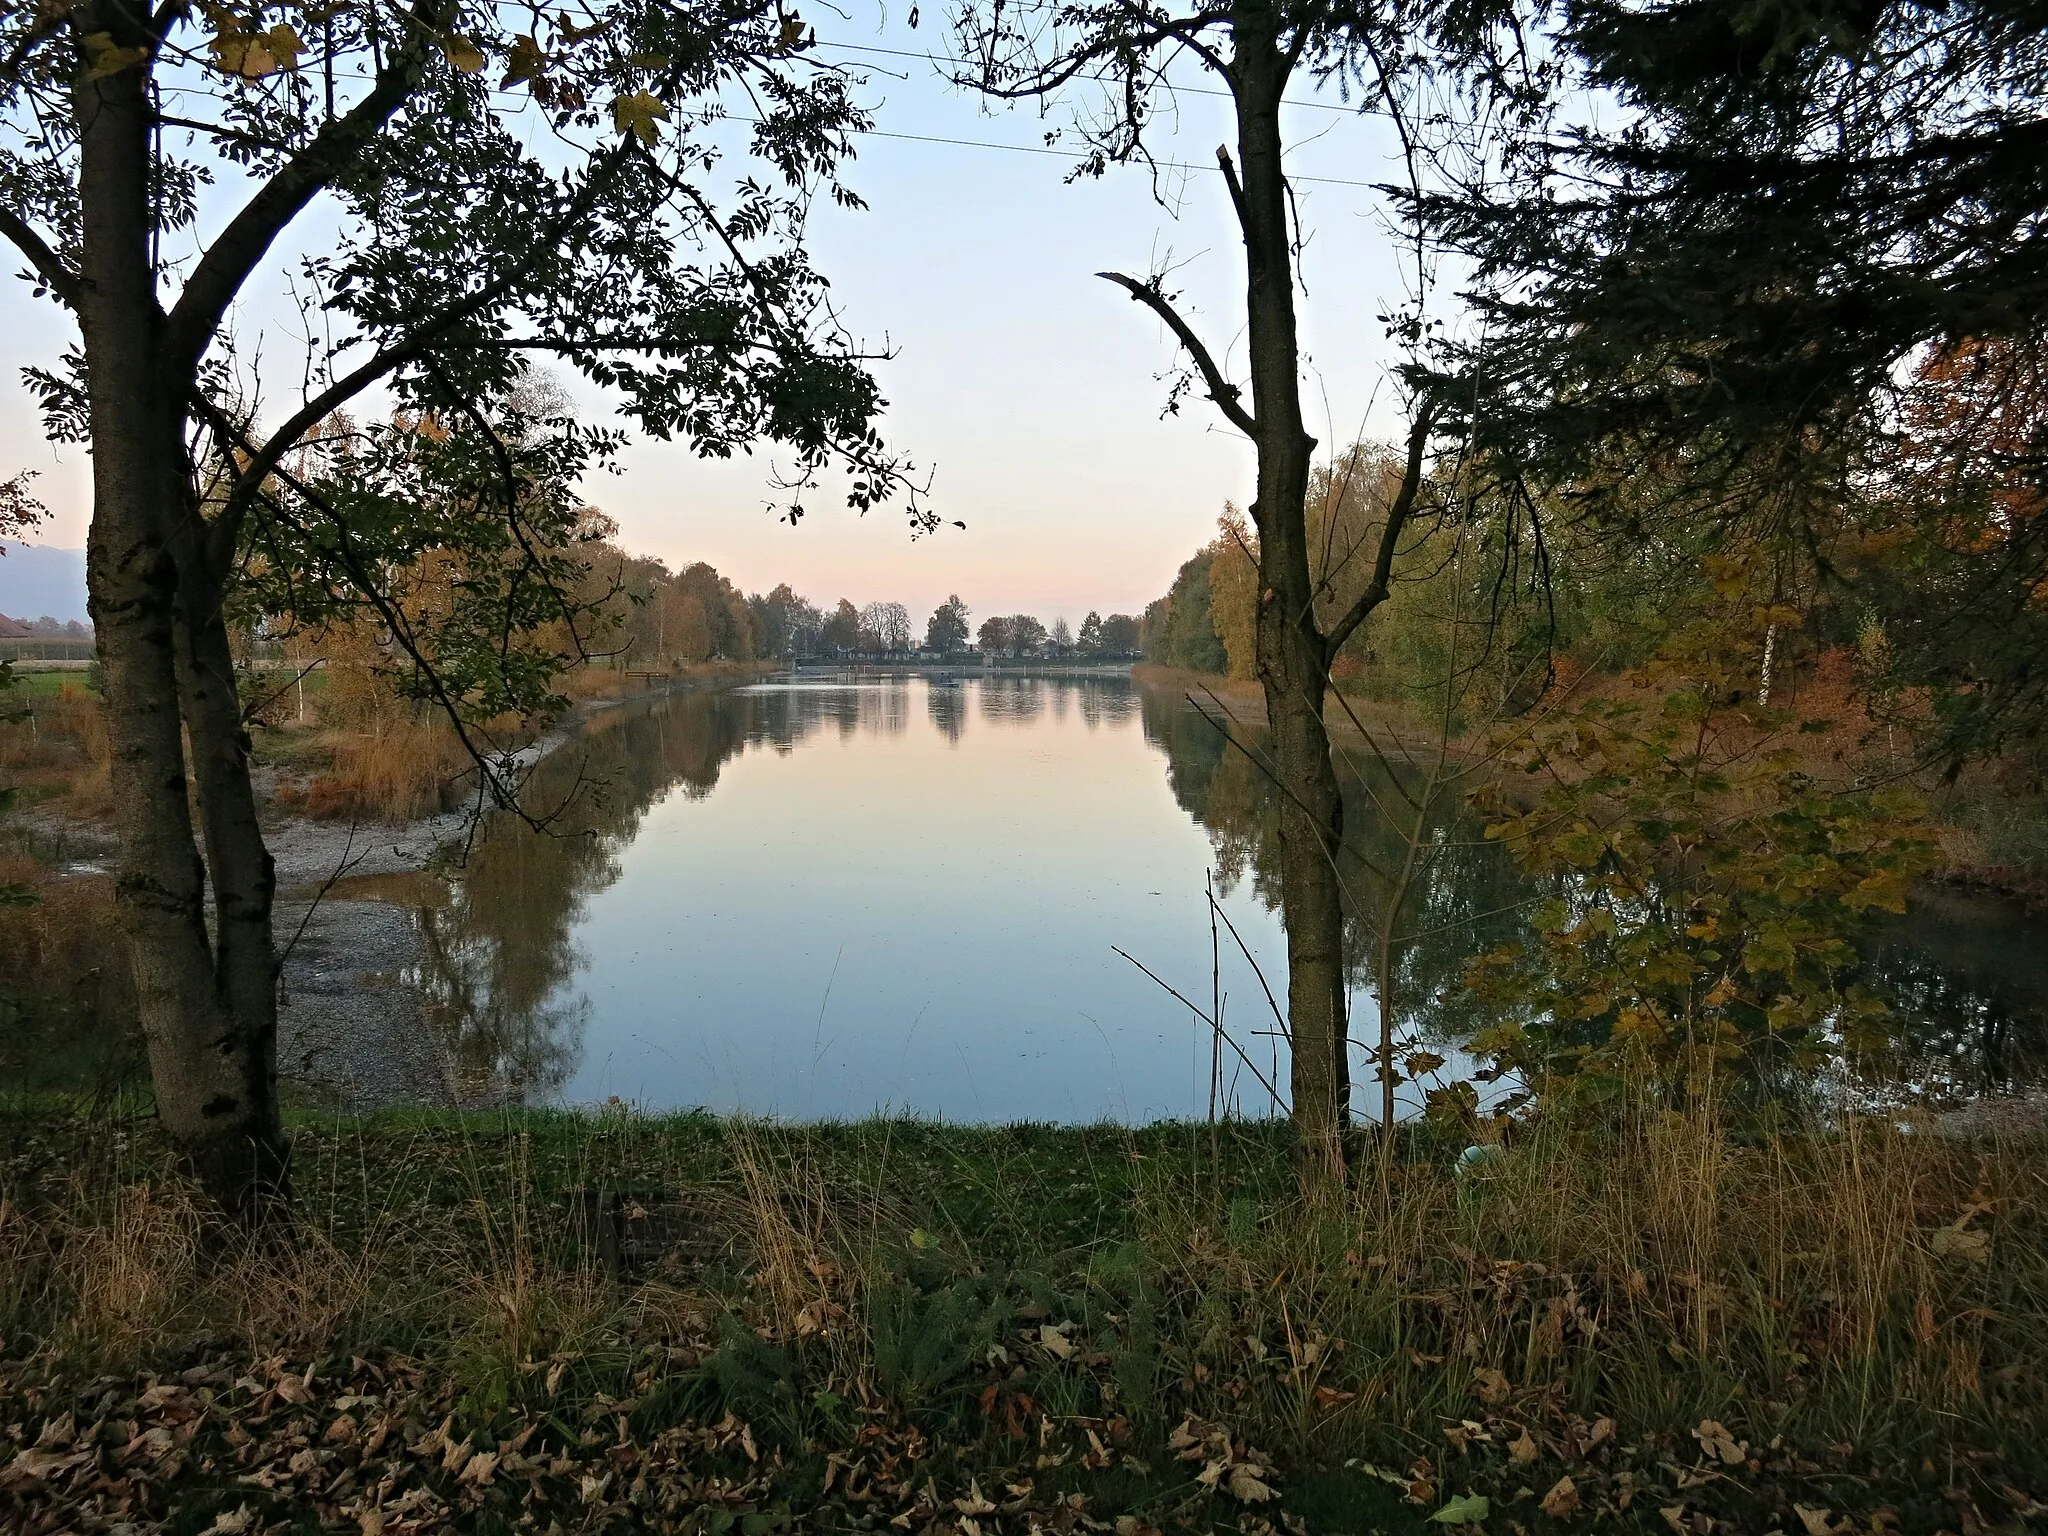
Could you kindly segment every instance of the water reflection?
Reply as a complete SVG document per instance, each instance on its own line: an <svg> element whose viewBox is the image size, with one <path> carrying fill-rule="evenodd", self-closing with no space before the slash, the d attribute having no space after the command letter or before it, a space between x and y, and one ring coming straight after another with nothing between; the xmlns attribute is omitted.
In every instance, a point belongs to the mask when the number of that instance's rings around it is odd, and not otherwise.
<svg viewBox="0 0 2048 1536"><path fill-rule="evenodd" d="M1136 1119L1201 1112L1207 1094L1207 1043L1183 1010L1108 951L1117 943L1206 1000L1210 966L1203 872L1215 869L1226 908L1276 990L1285 976L1277 913L1277 795L1257 762L1181 697L1115 680L1002 676L801 680L655 700L604 714L536 770L526 801L546 830L497 816L414 909L424 957L414 977L469 1101L623 1098L806 1115L858 1115L884 1106L970 1119ZM1982 909L1930 900L1868 946L1866 979L1889 989L1913 1027L1906 1051L1883 1071L1939 1098L2038 1080L2048 1024L2048 960L2027 924L1988 922ZM1397 918L1396 1019L1402 1036L1446 1045L1480 1025L1456 981L1468 956L1518 934L1531 888L1451 794L1422 815L1419 855ZM1415 770L1365 760L1345 777L1355 1034L1378 1029L1364 958L1415 819ZM1226 954L1227 1014L1251 1041L1265 1004L1247 965ZM1270 1108L1241 1080L1234 1101L1249 1113ZM1374 1095L1365 1061L1355 1055L1361 1112Z"/></svg>

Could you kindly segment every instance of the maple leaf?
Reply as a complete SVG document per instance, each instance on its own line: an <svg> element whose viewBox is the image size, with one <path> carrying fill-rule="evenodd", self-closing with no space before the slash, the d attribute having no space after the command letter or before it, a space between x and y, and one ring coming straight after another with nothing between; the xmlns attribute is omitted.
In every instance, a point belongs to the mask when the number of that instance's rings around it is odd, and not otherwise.
<svg viewBox="0 0 2048 1536"><path fill-rule="evenodd" d="M548 58L531 34L522 34L516 38L508 56L506 73L499 83L499 89L507 89L523 81L540 81Z"/></svg>
<svg viewBox="0 0 2048 1536"><path fill-rule="evenodd" d="M653 94L644 90L615 98L612 104L612 113L616 129L633 132L643 143L651 145L657 141L658 133L657 123L669 119L669 109Z"/></svg>

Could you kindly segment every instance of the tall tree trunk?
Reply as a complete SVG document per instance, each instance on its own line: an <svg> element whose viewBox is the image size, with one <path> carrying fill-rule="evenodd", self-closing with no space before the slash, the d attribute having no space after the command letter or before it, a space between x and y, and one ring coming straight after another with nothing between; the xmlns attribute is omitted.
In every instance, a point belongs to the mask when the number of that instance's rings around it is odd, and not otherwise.
<svg viewBox="0 0 2048 1536"><path fill-rule="evenodd" d="M133 968L160 1122L201 1185L233 1216L254 1218L282 1188L284 1146L274 1085L275 973L270 957L268 859L249 859L248 840L261 852L242 748L221 745L226 710L234 709L231 672L224 701L216 684L227 649L216 600L199 623L173 546L197 542L200 531L184 431L190 370L166 362L165 317L156 296L151 244L149 117L142 71L131 69L78 83L75 103L81 138L81 323L91 408L94 505L88 544L88 589L101 667L120 858L115 897ZM218 952L206 924L207 873L191 817L183 735L188 708L220 904ZM269 992L259 1000L258 974L269 977ZM251 932L261 909L261 946Z"/></svg>
<svg viewBox="0 0 2048 1536"><path fill-rule="evenodd" d="M1342 805L1323 716L1328 679L1327 653L1313 604L1305 508L1313 448L1302 419L1292 251L1279 115L1289 64L1277 45L1277 17L1268 5L1242 4L1232 18L1241 185L1233 185L1248 261L1248 342L1257 456L1257 498L1251 510L1260 536L1260 587L1256 623L1257 668L1266 703L1276 773L1283 792L1280 826L1281 888L1288 947L1293 1112L1308 1178L1341 1177L1350 1098L1341 886L1335 860L1342 836Z"/></svg>

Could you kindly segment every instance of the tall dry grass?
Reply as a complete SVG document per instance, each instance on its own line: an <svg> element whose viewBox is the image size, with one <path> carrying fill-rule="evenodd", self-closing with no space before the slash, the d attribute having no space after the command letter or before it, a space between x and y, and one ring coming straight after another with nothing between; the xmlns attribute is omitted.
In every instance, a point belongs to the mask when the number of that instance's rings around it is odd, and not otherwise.
<svg viewBox="0 0 2048 1536"><path fill-rule="evenodd" d="M443 720L386 719L366 733L335 733L330 766L301 785L279 786L278 803L317 818L358 817L399 824L441 811L450 791L473 766L453 731Z"/></svg>
<svg viewBox="0 0 2048 1536"><path fill-rule="evenodd" d="M1907 1466L1987 1453L2023 1468L2048 1440L2048 1236L2039 1217L2048 1150L2023 1138L1961 1143L1860 1119L1755 1141L1700 1113L1593 1126L1535 1124L1474 1175L1419 1138L1384 1178L1309 1205L1294 1195L1273 1134L1232 1131L1223 1168L1208 1167L1207 1137L1181 1129L1011 1132L697 1123L692 1131L621 1116L499 1133L302 1132L300 1225L290 1246L223 1243L155 1169L0 1193L0 1335L45 1378L82 1380L226 1348L254 1362L400 1352L484 1412L582 1395L738 1412L764 1445L828 1446L855 1429L832 1404L861 1403L862 1421L905 1422L971 1461L1021 1433L1116 1423L1140 1448L1189 1423L1218 1425L1292 1469L1364 1461L1426 1484L1454 1445L1585 1447L1604 1437L1691 1461L1697 1425L1725 1426L1730 1454ZM617 1277L569 1232L566 1191L607 1181L637 1202L685 1201L698 1240ZM1083 1197L1100 1212L1080 1229L1058 1213Z"/></svg>

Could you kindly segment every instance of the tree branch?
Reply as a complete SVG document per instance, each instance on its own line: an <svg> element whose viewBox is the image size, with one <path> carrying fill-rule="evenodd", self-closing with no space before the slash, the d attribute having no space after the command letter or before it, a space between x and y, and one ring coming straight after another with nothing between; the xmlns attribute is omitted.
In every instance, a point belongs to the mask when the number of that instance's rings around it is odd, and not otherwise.
<svg viewBox="0 0 2048 1536"><path fill-rule="evenodd" d="M1216 152L1217 160L1242 230L1248 218L1243 188L1233 160L1226 145L1219 145Z"/></svg>
<svg viewBox="0 0 2048 1536"><path fill-rule="evenodd" d="M1228 381L1203 343L1174 309L1156 283L1142 283L1124 274L1101 272L1096 275L1125 289L1137 301L1152 309L1171 329L1203 375L1210 397L1228 420L1248 437L1257 438L1260 429L1253 416L1240 402L1241 390Z"/></svg>
<svg viewBox="0 0 2048 1536"><path fill-rule="evenodd" d="M82 288L82 279L65 265L59 256L30 225L10 208L0 205L0 231L28 257L38 277L70 308L78 309Z"/></svg>
<svg viewBox="0 0 2048 1536"><path fill-rule="evenodd" d="M403 340L380 351L307 402L250 455L228 495L222 525L237 522L248 498L256 495L266 477L315 425L381 378L420 355L444 337L449 330L507 296L536 256L555 253L559 242L591 206L611 177L625 164L635 140L627 133L594 171L551 230L540 233L527 245L528 257Z"/></svg>
<svg viewBox="0 0 2048 1536"><path fill-rule="evenodd" d="M428 61L427 39L444 24L453 7L449 0L424 0L409 13L412 36L389 55L372 89L345 116L327 123L313 139L251 197L200 259L169 318L167 337L172 356L184 368L193 367L209 345L228 307L279 234L386 123L416 90Z"/></svg>
<svg viewBox="0 0 2048 1536"><path fill-rule="evenodd" d="M1412 512L1421 485L1428 444L1434 427L1436 412L1433 402L1423 402L1409 433L1408 454L1401 485L1388 507L1371 582L1329 632L1324 642L1326 662L1335 658L1341 648L1362 623L1389 595L1392 566L1400 539Z"/></svg>

